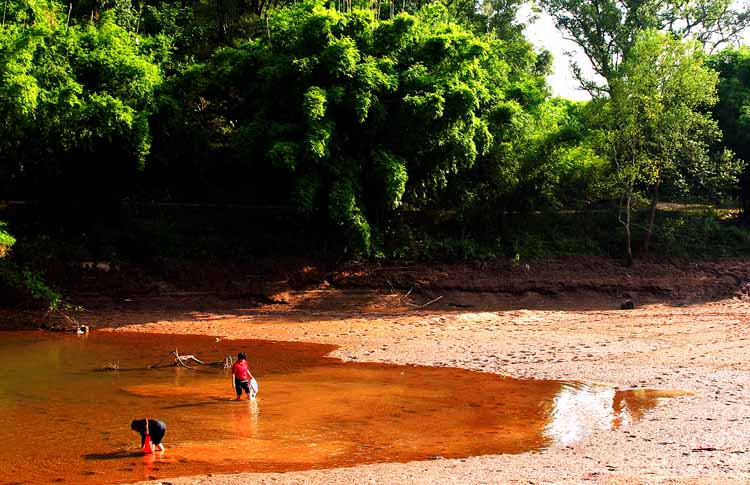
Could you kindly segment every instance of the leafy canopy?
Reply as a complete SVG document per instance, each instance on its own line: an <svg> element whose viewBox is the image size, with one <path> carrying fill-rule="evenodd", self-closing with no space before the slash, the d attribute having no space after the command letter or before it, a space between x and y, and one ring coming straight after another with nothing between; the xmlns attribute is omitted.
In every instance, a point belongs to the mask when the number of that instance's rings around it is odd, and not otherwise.
<svg viewBox="0 0 750 485"><path fill-rule="evenodd" d="M378 21L370 10L356 10L344 13L312 3L304 3L281 10L269 18L268 35L219 52L210 62L186 74L173 91L186 93L185 106L202 106L200 116L217 129L211 134L209 152L220 153L236 165L246 165L278 187L289 187L282 198L313 214L323 214L333 229L341 233L351 252L368 252L372 244L372 227L404 204L425 204L446 187L450 179L471 169L480 158L488 156L498 137L529 106L542 102L547 89L529 44L504 42L492 37L480 37L453 23L445 8L433 4L413 15L402 13L387 21ZM195 115L183 112L172 119Z"/></svg>
<svg viewBox="0 0 750 485"><path fill-rule="evenodd" d="M638 0L632 1L610 0L542 0L542 6L553 18L557 27L571 40L579 46L590 62L594 72L604 83L586 77L580 65L573 63L574 73L581 86L593 95L599 95L609 91L610 83L617 75L618 68L628 57L641 32L648 30L668 32L680 39L694 39L711 50L722 44L736 40L740 34L750 23L750 12L747 8L736 9L733 0Z"/></svg>
<svg viewBox="0 0 750 485"><path fill-rule="evenodd" d="M7 24L0 29L0 123L0 165L18 182L31 191L27 196L42 197L63 183L71 184L66 189L87 192L92 180L98 181L115 176L107 191L119 185L118 181L142 167L149 153L151 141L148 120L156 89L163 79L160 71L147 47L138 45L136 39L106 16L98 23L66 27L54 10L45 10L44 16L36 12L26 17L29 23Z"/></svg>
<svg viewBox="0 0 750 485"><path fill-rule="evenodd" d="M650 186L665 180L687 191L701 187L725 187L730 185L737 172L731 156L711 154L710 146L721 139L721 132L708 111L717 101L718 74L705 65L705 57L700 44L694 41L681 41L670 34L649 30L639 35L629 58L625 61L612 85L611 105L614 126L619 135L615 145L615 160L630 168L622 172Z"/></svg>

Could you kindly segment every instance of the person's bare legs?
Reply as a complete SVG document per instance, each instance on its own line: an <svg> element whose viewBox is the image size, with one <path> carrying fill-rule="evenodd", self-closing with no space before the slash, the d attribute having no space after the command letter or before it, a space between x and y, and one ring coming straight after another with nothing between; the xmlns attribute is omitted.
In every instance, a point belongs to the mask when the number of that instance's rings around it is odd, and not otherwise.
<svg viewBox="0 0 750 485"><path fill-rule="evenodd" d="M160 451L163 452L165 451L165 449L164 445L160 443L160 444L157 445Z"/></svg>

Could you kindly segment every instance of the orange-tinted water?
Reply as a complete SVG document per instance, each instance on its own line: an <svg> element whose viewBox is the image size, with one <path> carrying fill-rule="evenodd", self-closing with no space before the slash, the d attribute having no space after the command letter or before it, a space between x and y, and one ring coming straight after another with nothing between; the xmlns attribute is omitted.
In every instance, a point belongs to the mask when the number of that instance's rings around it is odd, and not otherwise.
<svg viewBox="0 0 750 485"><path fill-rule="evenodd" d="M164 335L95 333L84 337L15 332L2 334L0 341L0 426L6 441L0 448L0 482L35 483L117 483L192 474L247 471L283 471L384 462L503 453L519 453L558 444L570 444L595 431L610 428L639 417L658 402L659 392L625 391L554 381L526 381L455 369L369 364L345 364L323 357L333 346L255 341L219 341L205 337ZM195 372L179 367L145 370L174 348L211 362L244 349L261 387L257 400L236 402L229 372L217 368ZM164 420L168 428L164 443L168 450L161 455L144 457L138 448L139 436L128 428L131 420L146 417ZM104 372L96 370L119 362L120 372Z"/></svg>

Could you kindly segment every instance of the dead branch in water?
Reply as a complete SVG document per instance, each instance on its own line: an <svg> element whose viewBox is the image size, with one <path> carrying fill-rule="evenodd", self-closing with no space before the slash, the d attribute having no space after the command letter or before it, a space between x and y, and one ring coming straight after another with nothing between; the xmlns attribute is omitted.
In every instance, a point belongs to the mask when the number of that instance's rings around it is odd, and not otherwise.
<svg viewBox="0 0 750 485"><path fill-rule="evenodd" d="M404 300L411 294L415 287L411 287L408 292L399 298L400 303L419 309L422 309L438 301L444 297L442 295L435 298L421 305L418 305ZM419 288L418 291L422 291Z"/></svg>
<svg viewBox="0 0 750 485"><path fill-rule="evenodd" d="M192 355L180 356L177 349L172 353L175 355L175 363L190 370L196 370L185 363L186 361L195 360L195 359Z"/></svg>
<svg viewBox="0 0 750 485"><path fill-rule="evenodd" d="M407 293L400 297L400 302L403 302L404 299L408 297L411 293L413 291L414 287L411 287L409 291Z"/></svg>
<svg viewBox="0 0 750 485"><path fill-rule="evenodd" d="M182 366L190 370L197 370L193 367L186 364L189 362L209 366L221 366L224 368L232 367L233 361L232 357L228 355L221 361L205 362L197 358L191 354L180 355L178 349L167 353L155 364L148 366L149 369L178 366ZM169 357L173 357L172 361L163 365L161 364Z"/></svg>
<svg viewBox="0 0 750 485"><path fill-rule="evenodd" d="M394 287L388 278L385 279L385 280L388 284L390 288L390 292L393 293L397 292L396 291Z"/></svg>
<svg viewBox="0 0 750 485"><path fill-rule="evenodd" d="M228 369L232 368L234 361L233 357L230 355L228 355L221 361L210 363L207 365L222 365L224 369Z"/></svg>
<svg viewBox="0 0 750 485"><path fill-rule="evenodd" d="M443 298L443 296L442 295L427 302L422 305L418 305L407 302L405 302L407 306L408 305L418 309L422 309L426 307L431 304L436 302Z"/></svg>

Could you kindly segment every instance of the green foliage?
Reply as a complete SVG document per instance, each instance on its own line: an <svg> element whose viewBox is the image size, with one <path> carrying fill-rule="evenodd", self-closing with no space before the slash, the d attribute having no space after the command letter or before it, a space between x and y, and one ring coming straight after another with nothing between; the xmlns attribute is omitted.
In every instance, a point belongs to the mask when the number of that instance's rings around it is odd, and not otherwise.
<svg viewBox="0 0 750 485"><path fill-rule="evenodd" d="M716 103L717 73L704 65L704 56L700 46L692 42L682 42L667 35L648 30L640 35L630 53L630 58L621 66L617 79L612 82L611 116L616 138L611 146L613 158L619 166L619 173L626 183L643 183L650 186L664 182L690 190L687 180L693 180L693 187L714 185L718 191L736 176L738 167L733 158L726 155L711 156L710 145L720 139L721 134L715 121L705 111Z"/></svg>
<svg viewBox="0 0 750 485"><path fill-rule="evenodd" d="M47 285L39 274L28 269L22 269L15 265L3 263L0 267L0 280L14 288L26 292L32 299L43 302L47 306L49 311L54 311L60 309L64 306L61 294Z"/></svg>
<svg viewBox="0 0 750 485"><path fill-rule="evenodd" d="M740 195L744 222L748 223L750 219L750 48L745 47L738 49L727 49L708 58L708 65L719 73L720 82L718 87L719 101L712 111L722 131L724 144L738 156L744 163L744 172L740 181ZM731 189L734 184L727 184L724 189Z"/></svg>
<svg viewBox="0 0 750 485"><path fill-rule="evenodd" d="M151 54L139 48L132 36L106 16L100 23L66 27L60 24L36 22L30 25L13 24L0 29L0 91L0 163L27 191L26 196L44 198L61 190L60 183L70 184L64 189L73 191L73 198L83 197L108 177L112 182L106 191L116 194L135 171L143 167L151 145L148 123L149 110L154 101L155 89L161 81L160 69L153 63ZM46 15L54 17L56 11L48 11Z"/></svg>
<svg viewBox="0 0 750 485"><path fill-rule="evenodd" d="M743 47L739 49L727 49L708 58L707 62L710 67L718 72L719 78L718 92L719 100L715 107L713 112L722 130L725 144L743 160L750 161L750 47Z"/></svg>
<svg viewBox="0 0 750 485"><path fill-rule="evenodd" d="M351 253L356 254L366 253L370 251L371 231L370 226L356 200L356 187L354 183L348 180L342 180L332 187L329 197L328 213L333 223L339 225L343 230L345 241L351 245Z"/></svg>
<svg viewBox="0 0 750 485"><path fill-rule="evenodd" d="M16 241L15 238L6 231L6 223L0 220L0 259L6 256Z"/></svg>
<svg viewBox="0 0 750 485"><path fill-rule="evenodd" d="M612 80L618 76L619 65L630 58L631 50L642 32L652 30L666 32L679 39L693 39L711 50L722 43L735 41L743 30L750 24L750 14L747 10L733 8L731 0L684 1L674 0L659 2L639 0L630 2L620 2L616 0L543 0L541 5L553 18L557 27L579 46L590 61L595 73L603 78L604 86L586 77L581 66L573 63L574 73L583 88L595 95L610 91Z"/></svg>
<svg viewBox="0 0 750 485"><path fill-rule="evenodd" d="M667 214L659 222L657 229L657 248L661 254L679 257L693 258L697 256L712 257L747 256L750 252L750 230L730 223L715 210L708 210L696 214L682 213Z"/></svg>
<svg viewBox="0 0 750 485"><path fill-rule="evenodd" d="M507 128L527 109L542 102L546 92L544 79L533 70L536 62L531 46L522 41L507 42L476 36L451 21L445 8L432 5L414 15L400 14L387 21L378 21L370 11L337 12L311 2L280 10L269 18L267 36L219 51L206 66L197 67L176 82L173 89L182 99L176 114L160 114L173 130L172 121L183 119L181 126L196 126L206 143L200 150L211 160L223 159L228 166L247 167L271 185L288 189L272 196L312 213L326 214L333 233L350 251L369 253L373 228L384 227L400 206L429 204L454 179L469 171L479 159L490 155L496 139L512 131ZM510 103L518 108L501 120L495 114ZM205 126L213 128L206 138ZM186 132L178 140L192 137Z"/></svg>
<svg viewBox="0 0 750 485"><path fill-rule="evenodd" d="M299 148L297 144L292 142L285 142L281 141L274 144L269 151L267 155L271 162L275 168L287 170L290 172L294 172L297 164L297 153L299 152Z"/></svg>
<svg viewBox="0 0 750 485"><path fill-rule="evenodd" d="M321 191L322 181L318 175L314 174L307 174L296 179L296 183L292 193L291 199L294 204L305 213L310 213L315 209L316 203L316 198Z"/></svg>
<svg viewBox="0 0 750 485"><path fill-rule="evenodd" d="M721 145L718 127L724 132L724 143L743 160L750 160L750 98L747 49L728 50L711 57L708 65L719 73L716 124L707 114L717 98L717 75L705 67L699 45L712 45L708 32L735 32L749 17L730 8L727 0L670 3L575 0L546 0L542 2L563 30L584 48L605 85L579 80L599 98L585 104L549 98L550 55L529 45L516 18L520 3L513 0L448 1L388 3L306 1L273 3L232 0L187 3L175 0L82 0L69 6L60 0L14 0L7 2L0 34L0 191L8 198L40 200L47 220L72 233L85 233L92 219L117 221L124 200L192 201L270 207L295 214L292 229L304 230L326 254L374 255L442 254L450 257L531 256L610 252L614 238L622 235L600 220L584 223L585 238L565 231L564 224L584 224L576 218L538 222L547 229L526 229L527 221L541 213L605 207L624 195L632 204L633 218L643 223L642 202L658 195L716 201L733 196L739 161ZM155 241L129 241L137 246L164 246L171 255L245 254L232 237L206 229L206 234L178 237L158 228L142 233ZM409 217L445 218L446 232L419 235ZM675 244L682 227L672 218L656 217L663 227L656 243ZM692 219L684 224L697 237L726 237L725 224L718 231L693 229L701 224ZM750 214L750 168L742 182L746 213ZM0 253L5 254L14 241L0 226ZM18 268L15 283L36 286ZM274 240L260 228L253 237ZM678 40L697 33L697 44ZM633 238L644 236L634 225ZM675 38L655 31L670 30Z"/></svg>
<svg viewBox="0 0 750 485"><path fill-rule="evenodd" d="M425 226L413 224L406 230L393 235L390 245L383 250L387 257L413 259L464 260L503 259L526 260L578 255L609 255L615 252L619 235L606 224L611 218L611 212L581 212L544 212L509 215L510 222L515 222L513 231L505 235L496 235L492 237L461 237L455 230L452 222L446 221L442 224L431 223Z"/></svg>
<svg viewBox="0 0 750 485"><path fill-rule="evenodd" d="M52 0L16 0L9 2L4 2L3 7L3 14L4 24L21 26L40 25L54 25L59 21L60 5L56 2Z"/></svg>
<svg viewBox="0 0 750 485"><path fill-rule="evenodd" d="M307 91L304 95L303 106L304 112L308 122L313 123L321 120L325 116L326 110L326 104L327 100L325 91L319 87L313 86L307 90Z"/></svg>
<svg viewBox="0 0 750 485"><path fill-rule="evenodd" d="M408 179L407 166L406 161L390 154L384 151L379 151L374 155L375 169L375 173L381 184L384 190L384 204L387 209L396 209L401 206L403 197Z"/></svg>
<svg viewBox="0 0 750 485"><path fill-rule="evenodd" d="M0 286L8 286L25 293L33 299L44 302L48 307L49 311L59 310L63 305L63 302L61 294L49 287L38 273L22 267L8 259L4 259L8 254L11 248L17 240L6 231L6 222L0 221Z"/></svg>
<svg viewBox="0 0 750 485"><path fill-rule="evenodd" d="M648 30L639 34L627 58L618 69L617 76L610 80L611 99L603 103L602 116L607 129L602 131L601 141L613 164L612 188L620 196L622 213L620 219L625 228L628 259L632 261L630 221L633 200L639 189L647 188L651 190L652 208L656 205L659 187L664 185L681 186L686 193L702 187L704 195L708 186L715 184L717 192L736 176L738 165L731 154L712 155L709 150L711 144L719 140L721 135L716 123L706 111L716 102L717 73L704 65L704 55L697 41L683 42L669 34Z"/></svg>
<svg viewBox="0 0 750 485"><path fill-rule="evenodd" d="M552 99L541 106L540 113L534 124L534 129L530 132L522 161L519 192L535 202L536 207L573 208L580 208L605 198L609 195L600 189L601 180L607 175L608 161L598 153L592 132L591 107L588 103L574 102L561 99Z"/></svg>

